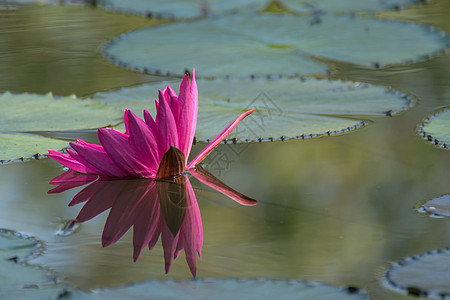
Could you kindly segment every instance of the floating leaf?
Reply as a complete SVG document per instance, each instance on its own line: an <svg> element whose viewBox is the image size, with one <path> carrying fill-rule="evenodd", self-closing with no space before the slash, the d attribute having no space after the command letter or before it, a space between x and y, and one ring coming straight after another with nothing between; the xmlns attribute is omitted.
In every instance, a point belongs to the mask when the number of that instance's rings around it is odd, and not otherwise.
<svg viewBox="0 0 450 300"><path fill-rule="evenodd" d="M14 134L0 133L0 161L7 161L22 158L32 158L30 157L38 158L42 154L46 154L48 151L48 149L63 149L67 147L69 142L67 141L49 138L26 134Z"/></svg>
<svg viewBox="0 0 450 300"><path fill-rule="evenodd" d="M52 280L44 269L34 266L28 266L22 262L22 259L35 255L39 250L42 245L34 239L26 235L4 229L0 229L0 299L19 299L30 298L37 299L53 299L62 292L62 288L52 284Z"/></svg>
<svg viewBox="0 0 450 300"><path fill-rule="evenodd" d="M290 138L301 138L345 132L366 125L361 116L373 115L394 115L409 108L412 103L411 99L390 89L356 82L352 82L311 79L304 81L297 79L283 79L271 81L263 79L247 80L235 80L229 79L205 80L199 79L197 82L199 90L199 111L196 135L197 140L204 141L212 140L218 134L217 130L224 128L238 115L247 109L256 108L255 112L242 122L230 136L238 141L282 140ZM121 109L126 107L139 114L144 109L148 109L154 117L155 113L153 99L157 97L157 90L166 88L168 82L156 84L150 84L103 93L94 94L93 99L98 100Z"/></svg>
<svg viewBox="0 0 450 300"><path fill-rule="evenodd" d="M429 213L431 216L436 217L446 217L450 218L450 195L448 194L428 201L419 208L419 211Z"/></svg>
<svg viewBox="0 0 450 300"><path fill-rule="evenodd" d="M241 0L228 1L214 0L205 1L191 0L167 0L162 2L157 0L133 0L129 1L113 0L103 0L98 3L106 8L123 13L137 14L149 17L164 18L193 18L210 15L214 15L238 11L260 11L275 1ZM327 12L342 12L346 13L351 12L364 12L371 11L399 9L406 6L418 4L425 2L418 0L361 0L357 1L351 0L311 0L307 1L291 0L281 0L277 2L292 10L304 13Z"/></svg>
<svg viewBox="0 0 450 300"><path fill-rule="evenodd" d="M50 94L43 95L29 94L12 94L8 92L0 95L0 160L2 161L20 158L27 158L36 157L40 154L46 154L48 149L62 149L68 146L68 141L53 139L31 134L15 134L19 132L56 131L95 128L119 123L122 117L121 112L97 102L94 102L88 99L84 100L78 99L74 96L57 98Z"/></svg>
<svg viewBox="0 0 450 300"><path fill-rule="evenodd" d="M171 25L145 29L125 34L109 43L104 48L105 55L117 64L146 72L165 74L183 75L186 69L190 70L195 66L198 77L234 77L289 76L315 74L322 74L326 72L327 66L312 59L311 56L357 64L372 66L380 66L418 61L443 51L447 48L448 36L438 29L422 25L402 22L370 19L360 19L349 16L338 17L330 16L322 16L317 24L311 25L310 18L288 15L265 14L256 16L239 15L223 18L186 23L178 23Z"/></svg>
<svg viewBox="0 0 450 300"><path fill-rule="evenodd" d="M419 133L423 135L427 140L435 144L443 147L448 149L450 144L450 107L446 107L432 114L424 123L420 125L418 129Z"/></svg>
<svg viewBox="0 0 450 300"><path fill-rule="evenodd" d="M406 258L399 262L392 265L385 274L385 282L386 286L394 290L416 296L430 296L428 297L443 299L450 296L450 286L449 282L450 274L450 248L443 250L438 250L430 251L425 254L410 257Z"/></svg>
<svg viewBox="0 0 450 300"><path fill-rule="evenodd" d="M252 0L231 0L227 1L215 0L202 1L194 0L168 0L164 1L152 0L131 0L127 1L115 0L100 0L99 4L104 6L105 8L110 9L124 13L139 14L147 17L166 18L193 18L207 15L231 12L244 9L246 10L251 9L256 10L262 8L264 4L262 1Z"/></svg>
<svg viewBox="0 0 450 300"><path fill-rule="evenodd" d="M358 1L350 0L342 0L338 1L332 0L310 0L306 1L290 0L282 0L281 2L288 8L300 12L329 12L338 13L361 12L369 12L383 10L397 10L406 6L421 4L428 1L424 0L382 0L384 1L376 0L362 0Z"/></svg>
<svg viewBox="0 0 450 300"><path fill-rule="evenodd" d="M119 123L122 117L121 112L110 108L97 102L93 102L89 100L82 100L72 96L58 98L49 93L45 95L27 94L12 94L8 92L0 95L0 132L15 132L38 131L64 130L87 129L102 127Z"/></svg>
<svg viewBox="0 0 450 300"><path fill-rule="evenodd" d="M70 294L69 299L117 299L134 298L139 299L143 298L162 299L239 299L245 298L249 300L254 299L323 299L334 299L338 300L353 299L368 299L359 292L352 289L346 289L329 286L318 283L311 283L294 281L250 280L228 279L222 280L209 279L211 280L200 280L180 282L168 281L163 282L153 281L145 283L117 289L103 290L94 294L89 294L77 291Z"/></svg>

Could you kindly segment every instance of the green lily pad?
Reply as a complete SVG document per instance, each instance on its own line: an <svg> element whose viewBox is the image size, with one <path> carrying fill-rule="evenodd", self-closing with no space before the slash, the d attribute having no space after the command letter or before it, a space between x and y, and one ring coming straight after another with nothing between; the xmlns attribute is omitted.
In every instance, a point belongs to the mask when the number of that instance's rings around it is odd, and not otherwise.
<svg viewBox="0 0 450 300"><path fill-rule="evenodd" d="M385 274L384 279L385 285L389 288L399 292L417 296L421 296L440 299L450 297L450 287L449 283L450 275L450 249L429 251L425 254L410 257L406 258L399 262L392 265Z"/></svg>
<svg viewBox="0 0 450 300"><path fill-rule="evenodd" d="M45 95L27 94L12 94L8 92L0 95L0 132L19 132L42 131L88 129L103 127L121 122L122 116L121 112L105 106L97 102L93 102L87 99L85 100L78 99L74 96L56 98L50 93Z"/></svg>
<svg viewBox="0 0 450 300"><path fill-rule="evenodd" d="M251 0L231 0L227 1L215 0L202 1L194 0L170 0L166 1L150 0L131 0L127 1L115 0L100 0L99 4L103 6L107 9L111 9L123 13L137 14L149 17L164 18L194 18L214 14L219 14L233 12L237 10L258 10L264 7L263 1Z"/></svg>
<svg viewBox="0 0 450 300"><path fill-rule="evenodd" d="M357 291L329 286L318 283L312 283L293 281L253 280L227 279L211 279L207 280L199 280L179 282L169 281L162 282L152 281L145 283L117 289L106 289L93 294L89 294L77 291L70 293L68 299L118 299L133 298L140 299L142 298L163 299L240 299L244 298L249 300L254 299L277 299L281 300L286 299L334 299L338 300L355 299L368 299L363 295Z"/></svg>
<svg viewBox="0 0 450 300"><path fill-rule="evenodd" d="M237 77L241 78L270 76L274 77L317 74L325 74L329 68L324 64L312 59L312 56L333 60L376 67L394 64L419 61L444 51L448 45L448 36L438 29L422 25L403 22L369 19L360 19L349 16L322 16L319 23L312 25L310 18L279 14L266 14L256 16L238 15L229 17L185 23L178 23L170 25L140 30L123 35L104 46L104 54L111 60L119 65L146 72L161 74L183 75L186 69L196 68L198 77Z"/></svg>
<svg viewBox="0 0 450 300"><path fill-rule="evenodd" d="M408 6L422 4L428 1L420 0L364 0L359 1L349 0L342 0L338 1L332 0L309 0L305 1L293 0L282 0L283 5L292 10L303 13L314 12L325 12L340 13L371 12L383 10L397 10Z"/></svg>
<svg viewBox="0 0 450 300"><path fill-rule="evenodd" d="M444 148L448 149L450 146L450 107L446 107L434 113L418 127L418 132L422 135L429 141Z"/></svg>
<svg viewBox="0 0 450 300"><path fill-rule="evenodd" d="M409 108L412 104L412 100L407 96L384 87L370 85L365 83L311 79L306 80L294 79L267 80L263 79L245 80L223 79L209 80L199 79L197 82L199 90L199 110L196 134L197 140L207 142L213 139L239 115L244 111L255 108L255 112L240 123L230 137L234 141L250 141L283 140L291 138L303 138L347 132L365 125L364 116L394 115ZM94 94L93 99L121 109L126 107L137 113L141 113L143 109L148 109L154 117L155 113L153 100L157 95L157 90L162 89L173 82L164 82L157 84L149 84L102 93Z"/></svg>
<svg viewBox="0 0 450 300"><path fill-rule="evenodd" d="M56 98L51 94L42 95L30 94L12 94L7 92L0 95L0 162L21 158L26 158L37 157L41 154L46 154L48 149L62 149L68 146L68 141L57 139L53 139L33 134L16 134L24 132L59 131L68 130L97 128L119 123L122 119L122 115L120 111L88 99L78 99L74 96Z"/></svg>
<svg viewBox="0 0 450 300"><path fill-rule="evenodd" d="M0 229L0 299L23 299L28 297L35 299L54 299L64 290L53 283L55 279L51 277L46 270L35 266L30 266L23 262L23 259L33 257L38 254L42 246L38 241L26 235L8 230L4 229Z"/></svg>
<svg viewBox="0 0 450 300"><path fill-rule="evenodd" d="M26 134L16 134L0 133L0 161L7 161L24 158L39 158L43 154L47 153L49 149L54 149L56 150L68 147L68 141L61 140Z"/></svg>
<svg viewBox="0 0 450 300"><path fill-rule="evenodd" d="M270 3L275 1L242 0L228 1L212 0L201 2L194 0L167 0L163 2L156 0L133 0L129 1L113 0L103 0L98 3L108 9L124 13L137 14L149 17L164 18L194 18L204 16L221 14L238 11L251 11L256 12L268 7ZM336 13L363 12L398 9L411 5L420 4L424 2L419 0L361 0L357 1L351 0L343 0L339 1L331 0L311 0L307 1L291 0L281 0L277 2L294 11L303 13L330 12Z"/></svg>
<svg viewBox="0 0 450 300"><path fill-rule="evenodd" d="M433 217L446 217L450 218L450 196L449 194L436 198L432 199L423 204L418 210L421 212L427 213L431 215Z"/></svg>

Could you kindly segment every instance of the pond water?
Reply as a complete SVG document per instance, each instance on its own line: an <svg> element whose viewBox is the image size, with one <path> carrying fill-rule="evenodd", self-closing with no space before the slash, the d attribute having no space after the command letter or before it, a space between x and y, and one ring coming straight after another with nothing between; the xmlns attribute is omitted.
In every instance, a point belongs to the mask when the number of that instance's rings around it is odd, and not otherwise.
<svg viewBox="0 0 450 300"><path fill-rule="evenodd" d="M249 144L243 151L240 144L223 144L217 149L225 159L212 161L204 167L231 187L257 200L259 205L249 207L240 205L195 180L191 179L201 212L204 234L202 259L197 261L197 278L255 278L318 281L329 285L345 287L354 286L364 289L371 299L409 299L383 287L380 279L390 264L406 257L450 246L450 222L416 212L416 207L426 200L449 193L450 157L448 150L434 146L416 134L416 126L432 112L450 103L450 53L420 63L375 69L336 62L333 78L348 79L389 86L417 97L417 105L396 117L370 117L370 125L350 133L314 139ZM64 285L83 290L119 286L151 280L191 280L192 276L182 256L174 261L169 273L165 276L162 245L158 243L152 251L144 250L136 264L132 258L133 248L131 230L115 245L102 249L101 236L107 212L83 224L76 232L65 237L55 234L62 223L76 217L82 206L68 207L69 203L81 187L59 194L47 194L50 180L63 172L62 166L48 158L0 165L0 227L28 233L45 243L45 253L31 262L54 270ZM121 33L155 24L157 21L78 7L43 7L25 6L13 11L0 11L0 91L44 93L49 92L62 96L74 93L81 96L124 86L160 81L161 77L141 74L112 65L98 52L102 44ZM450 1L442 0L417 8L379 14L383 17L426 23L450 32ZM82 138L95 139L95 132L79 132ZM193 147L192 157L204 148L202 143Z"/></svg>

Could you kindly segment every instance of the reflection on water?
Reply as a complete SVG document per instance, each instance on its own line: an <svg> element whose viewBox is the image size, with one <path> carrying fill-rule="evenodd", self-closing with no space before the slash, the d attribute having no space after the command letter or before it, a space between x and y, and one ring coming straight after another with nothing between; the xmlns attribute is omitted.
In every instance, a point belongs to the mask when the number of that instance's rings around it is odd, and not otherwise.
<svg viewBox="0 0 450 300"><path fill-rule="evenodd" d="M101 238L103 247L107 247L118 242L133 225L133 260L136 262L145 246L152 250L160 237L164 252L165 272L168 273L173 259L177 258L184 249L186 261L193 276L196 277L196 252L201 258L201 251L203 243L203 230L200 212L194 191L187 175L182 175L170 180L138 179L119 179L83 174L70 170L53 179L50 183L57 186L48 192L52 194L59 193L91 183L74 196L69 206L85 203L75 220L79 223L85 222L110 209ZM256 201L231 189L211 174L199 167L191 173L204 183L226 195L240 204L249 206L256 205ZM70 223L69 226L76 226Z"/></svg>

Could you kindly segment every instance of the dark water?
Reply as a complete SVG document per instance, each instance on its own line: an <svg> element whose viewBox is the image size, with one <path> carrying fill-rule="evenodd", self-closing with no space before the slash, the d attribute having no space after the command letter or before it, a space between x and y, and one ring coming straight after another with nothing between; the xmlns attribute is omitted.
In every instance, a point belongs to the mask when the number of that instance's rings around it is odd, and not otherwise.
<svg viewBox="0 0 450 300"><path fill-rule="evenodd" d="M197 264L199 278L261 278L311 280L339 286L355 286L364 288L372 299L388 299L405 298L381 287L380 278L390 264L405 257L450 246L450 221L430 218L415 211L416 206L426 200L449 193L450 153L427 142L415 133L416 126L433 111L450 103L450 55L446 54L425 62L376 70L336 63L337 71L333 77L387 85L416 96L418 101L415 107L397 117L373 117L373 124L350 134L300 141L253 144L237 156L233 151L238 145L222 145L217 149L231 158L226 165L209 164L209 171L237 190L259 200L256 207L241 206L192 179L202 216L204 234L203 257ZM50 91L58 95L76 94L83 96L102 90L161 79L121 69L108 63L98 51L101 44L122 32L151 25L153 21L127 16L118 16L95 9L52 7L25 7L15 11L0 12L0 91L44 93ZM70 208L66 206L80 188L59 195L48 195L49 181L63 171L60 164L47 160L0 165L0 227L27 232L46 242L47 249L44 255L34 261L55 270L66 284L85 289L122 285L154 279L192 279L184 258L176 259L168 276L164 274L162 247L158 244L152 252L144 251L137 263L132 262L131 232L110 248L102 249L100 239L106 214L84 223L76 234L64 237L54 235L58 227L64 220L75 218L80 208ZM450 1L443 0L420 8L412 8L402 12L389 12L384 16L423 22L450 31ZM200 151L204 145L195 145L192 155Z"/></svg>

